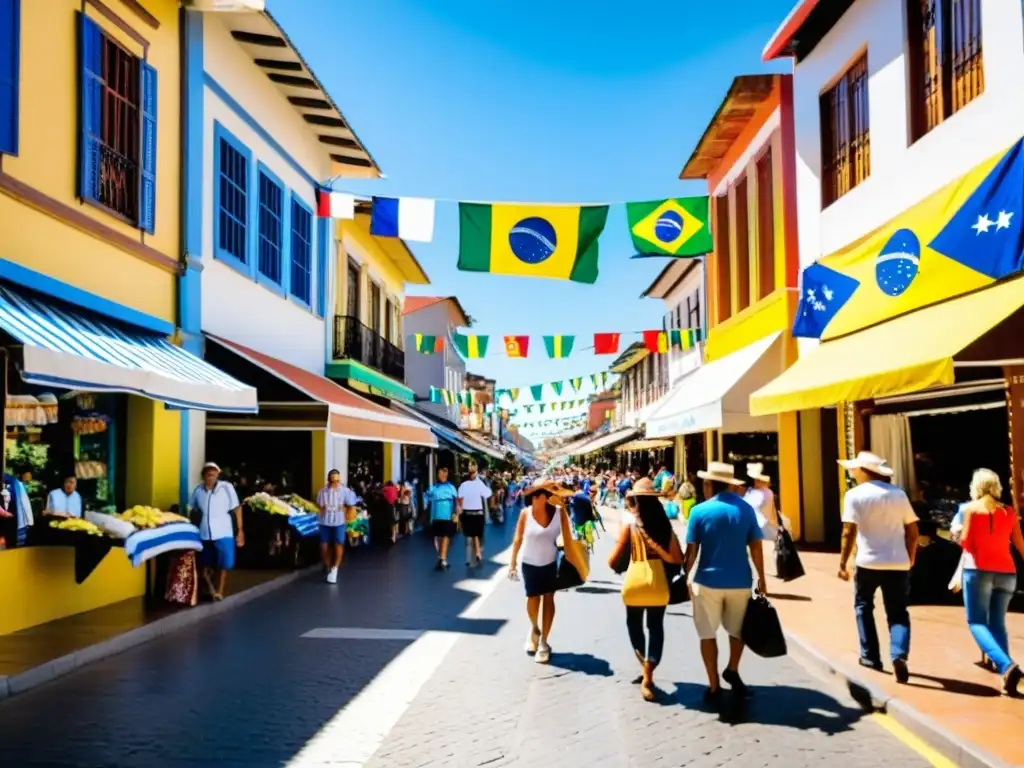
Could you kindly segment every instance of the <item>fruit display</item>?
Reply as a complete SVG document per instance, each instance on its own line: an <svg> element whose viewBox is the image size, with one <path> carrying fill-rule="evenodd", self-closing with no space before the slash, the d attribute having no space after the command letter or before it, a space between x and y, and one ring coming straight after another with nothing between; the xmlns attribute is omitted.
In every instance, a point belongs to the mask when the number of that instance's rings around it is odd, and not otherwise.
<svg viewBox="0 0 1024 768"><path fill-rule="evenodd" d="M78 435L87 435L98 434L107 431L108 427L107 418L100 414L84 414L77 415L72 419L71 426L72 433Z"/></svg>
<svg viewBox="0 0 1024 768"><path fill-rule="evenodd" d="M77 479L84 480L102 478L107 476L107 465L103 462L91 460L75 462L75 475Z"/></svg>
<svg viewBox="0 0 1024 768"><path fill-rule="evenodd" d="M50 527L56 529L70 531L76 531L95 536L104 536L103 531L93 523L83 519L75 518L68 518L60 520L54 520L50 522Z"/></svg>
<svg viewBox="0 0 1024 768"><path fill-rule="evenodd" d="M165 512L159 509L142 505L137 505L113 517L128 523L140 529L149 529L176 522L189 522L187 518L173 513Z"/></svg>
<svg viewBox="0 0 1024 768"><path fill-rule="evenodd" d="M288 516L295 514L295 512L289 504L282 500L264 492L258 492L244 501L252 510L269 514Z"/></svg>
<svg viewBox="0 0 1024 768"><path fill-rule="evenodd" d="M280 499L290 506L305 514L319 514L320 510L316 504L296 494L292 494L281 497Z"/></svg>

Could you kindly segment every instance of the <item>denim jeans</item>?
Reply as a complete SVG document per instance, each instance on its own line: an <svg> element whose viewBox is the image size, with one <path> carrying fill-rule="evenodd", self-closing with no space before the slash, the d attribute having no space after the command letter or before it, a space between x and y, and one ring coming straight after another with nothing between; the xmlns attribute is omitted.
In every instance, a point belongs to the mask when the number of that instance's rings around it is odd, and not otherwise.
<svg viewBox="0 0 1024 768"><path fill-rule="evenodd" d="M626 618L627 628L632 647L641 657L655 665L659 663L663 651L665 638L664 627L664 619L666 612L666 607L662 606L654 607L644 607L626 606ZM646 614L647 636L644 631L644 618Z"/></svg>
<svg viewBox="0 0 1024 768"><path fill-rule="evenodd" d="M881 570L857 566L854 578L855 592L855 609L860 645L860 658L871 663L879 663L881 659L878 636L874 618L874 599L876 591L881 590L890 636L891 660L908 659L910 643L910 619L908 607L910 587L909 570Z"/></svg>
<svg viewBox="0 0 1024 768"><path fill-rule="evenodd" d="M963 573L963 592L966 616L969 628L977 644L985 655L994 663L999 673L1004 674L1015 664L1009 655L1008 638L1005 619L1008 607L1016 587L1016 573L1001 573L971 569L965 569Z"/></svg>

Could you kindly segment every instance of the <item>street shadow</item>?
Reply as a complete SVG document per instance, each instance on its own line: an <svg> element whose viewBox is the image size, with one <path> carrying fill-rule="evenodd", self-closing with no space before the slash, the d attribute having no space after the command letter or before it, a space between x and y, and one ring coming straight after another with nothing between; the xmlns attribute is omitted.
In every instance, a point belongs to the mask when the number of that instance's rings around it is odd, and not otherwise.
<svg viewBox="0 0 1024 768"><path fill-rule="evenodd" d="M588 653L552 652L549 666L571 672L575 672L597 677L609 677L614 674L608 661L594 656Z"/></svg>
<svg viewBox="0 0 1024 768"><path fill-rule="evenodd" d="M677 682L672 692L665 691L658 701L665 706L676 705L695 710L717 714L720 721L732 725L751 723L788 728L804 731L815 730L830 736L852 730L853 725L866 714L860 707L848 707L822 691L786 685L750 686L751 696L745 699L723 686L723 694L716 706L707 704L703 700L705 685L689 682Z"/></svg>
<svg viewBox="0 0 1024 768"><path fill-rule="evenodd" d="M575 588L575 592L585 594L618 594L621 592L621 588L606 587L598 586L583 586Z"/></svg>
<svg viewBox="0 0 1024 768"><path fill-rule="evenodd" d="M788 601L809 602L813 599L807 596L799 595L777 593L769 591L767 598Z"/></svg>
<svg viewBox="0 0 1024 768"><path fill-rule="evenodd" d="M936 685L926 685L916 681L926 681L937 684L943 690L950 693L981 698L989 698L1002 696L1001 692L995 688L967 681L946 678L930 675L912 673L910 679L906 684L907 686L934 690Z"/></svg>

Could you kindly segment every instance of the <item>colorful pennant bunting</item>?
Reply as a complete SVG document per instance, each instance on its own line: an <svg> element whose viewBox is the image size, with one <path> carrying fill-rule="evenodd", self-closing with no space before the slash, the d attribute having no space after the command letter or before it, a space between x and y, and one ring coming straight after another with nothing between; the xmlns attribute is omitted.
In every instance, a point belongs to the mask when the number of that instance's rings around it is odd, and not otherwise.
<svg viewBox="0 0 1024 768"><path fill-rule="evenodd" d="M551 386L556 396L561 396L563 389L563 382L559 381L560 382L552 382Z"/></svg>
<svg viewBox="0 0 1024 768"><path fill-rule="evenodd" d="M626 204L628 226L637 255L647 255L685 257L700 256L710 252L713 246L709 222L709 196L701 196L630 203Z"/></svg>
<svg viewBox="0 0 1024 768"><path fill-rule="evenodd" d="M443 351L443 345L444 341L442 337L420 334L414 334L414 344L416 351L422 354L437 354Z"/></svg>
<svg viewBox="0 0 1024 768"><path fill-rule="evenodd" d="M452 343L464 359L477 359L485 357L488 344L489 336L483 335L468 335L457 333L452 333Z"/></svg>
<svg viewBox="0 0 1024 768"><path fill-rule="evenodd" d="M620 333L594 333L594 355L614 354L618 354L620 342Z"/></svg>
<svg viewBox="0 0 1024 768"><path fill-rule="evenodd" d="M511 358L525 358L528 356L529 336L504 336L506 355Z"/></svg>
<svg viewBox="0 0 1024 768"><path fill-rule="evenodd" d="M643 331L643 341L644 345L648 351L654 354L660 354L668 351L668 335L666 331L653 330Z"/></svg>
<svg viewBox="0 0 1024 768"><path fill-rule="evenodd" d="M539 402L542 398L543 394L543 384L539 384L530 386L530 392L532 397L535 402Z"/></svg>
<svg viewBox="0 0 1024 768"><path fill-rule="evenodd" d="M582 377L576 377L569 380L569 381L575 392L579 392L581 388L583 379Z"/></svg>
<svg viewBox="0 0 1024 768"><path fill-rule="evenodd" d="M555 336L544 336L543 338L548 357L552 359L562 359L568 357L571 353L575 337L570 335L559 335Z"/></svg>
<svg viewBox="0 0 1024 768"><path fill-rule="evenodd" d="M321 188L317 190L317 216L323 218L346 219L350 220L355 218L355 195Z"/></svg>
<svg viewBox="0 0 1024 768"><path fill-rule="evenodd" d="M429 242L433 239L435 208L435 200L420 198L391 198L374 196L372 201L370 233L375 236L397 238L416 241Z"/></svg>

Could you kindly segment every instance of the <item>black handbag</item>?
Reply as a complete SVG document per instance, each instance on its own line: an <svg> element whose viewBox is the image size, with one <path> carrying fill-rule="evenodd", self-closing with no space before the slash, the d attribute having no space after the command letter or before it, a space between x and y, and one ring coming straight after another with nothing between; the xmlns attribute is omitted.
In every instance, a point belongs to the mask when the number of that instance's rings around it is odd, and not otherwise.
<svg viewBox="0 0 1024 768"><path fill-rule="evenodd" d="M687 575L681 568L670 580L669 587L669 605L678 605L688 602L691 598Z"/></svg>
<svg viewBox="0 0 1024 768"><path fill-rule="evenodd" d="M741 636L744 643L753 653L764 658L775 658L787 655L787 646L785 636L776 610L764 596L757 594L750 598L742 627Z"/></svg>
<svg viewBox="0 0 1024 768"><path fill-rule="evenodd" d="M780 526L775 546L776 576L784 582L790 582L805 575L805 571L791 535L785 527Z"/></svg>
<svg viewBox="0 0 1024 768"><path fill-rule="evenodd" d="M577 570L565 555L564 551L559 551L557 559L556 572L556 591L572 589L582 586L585 582Z"/></svg>

